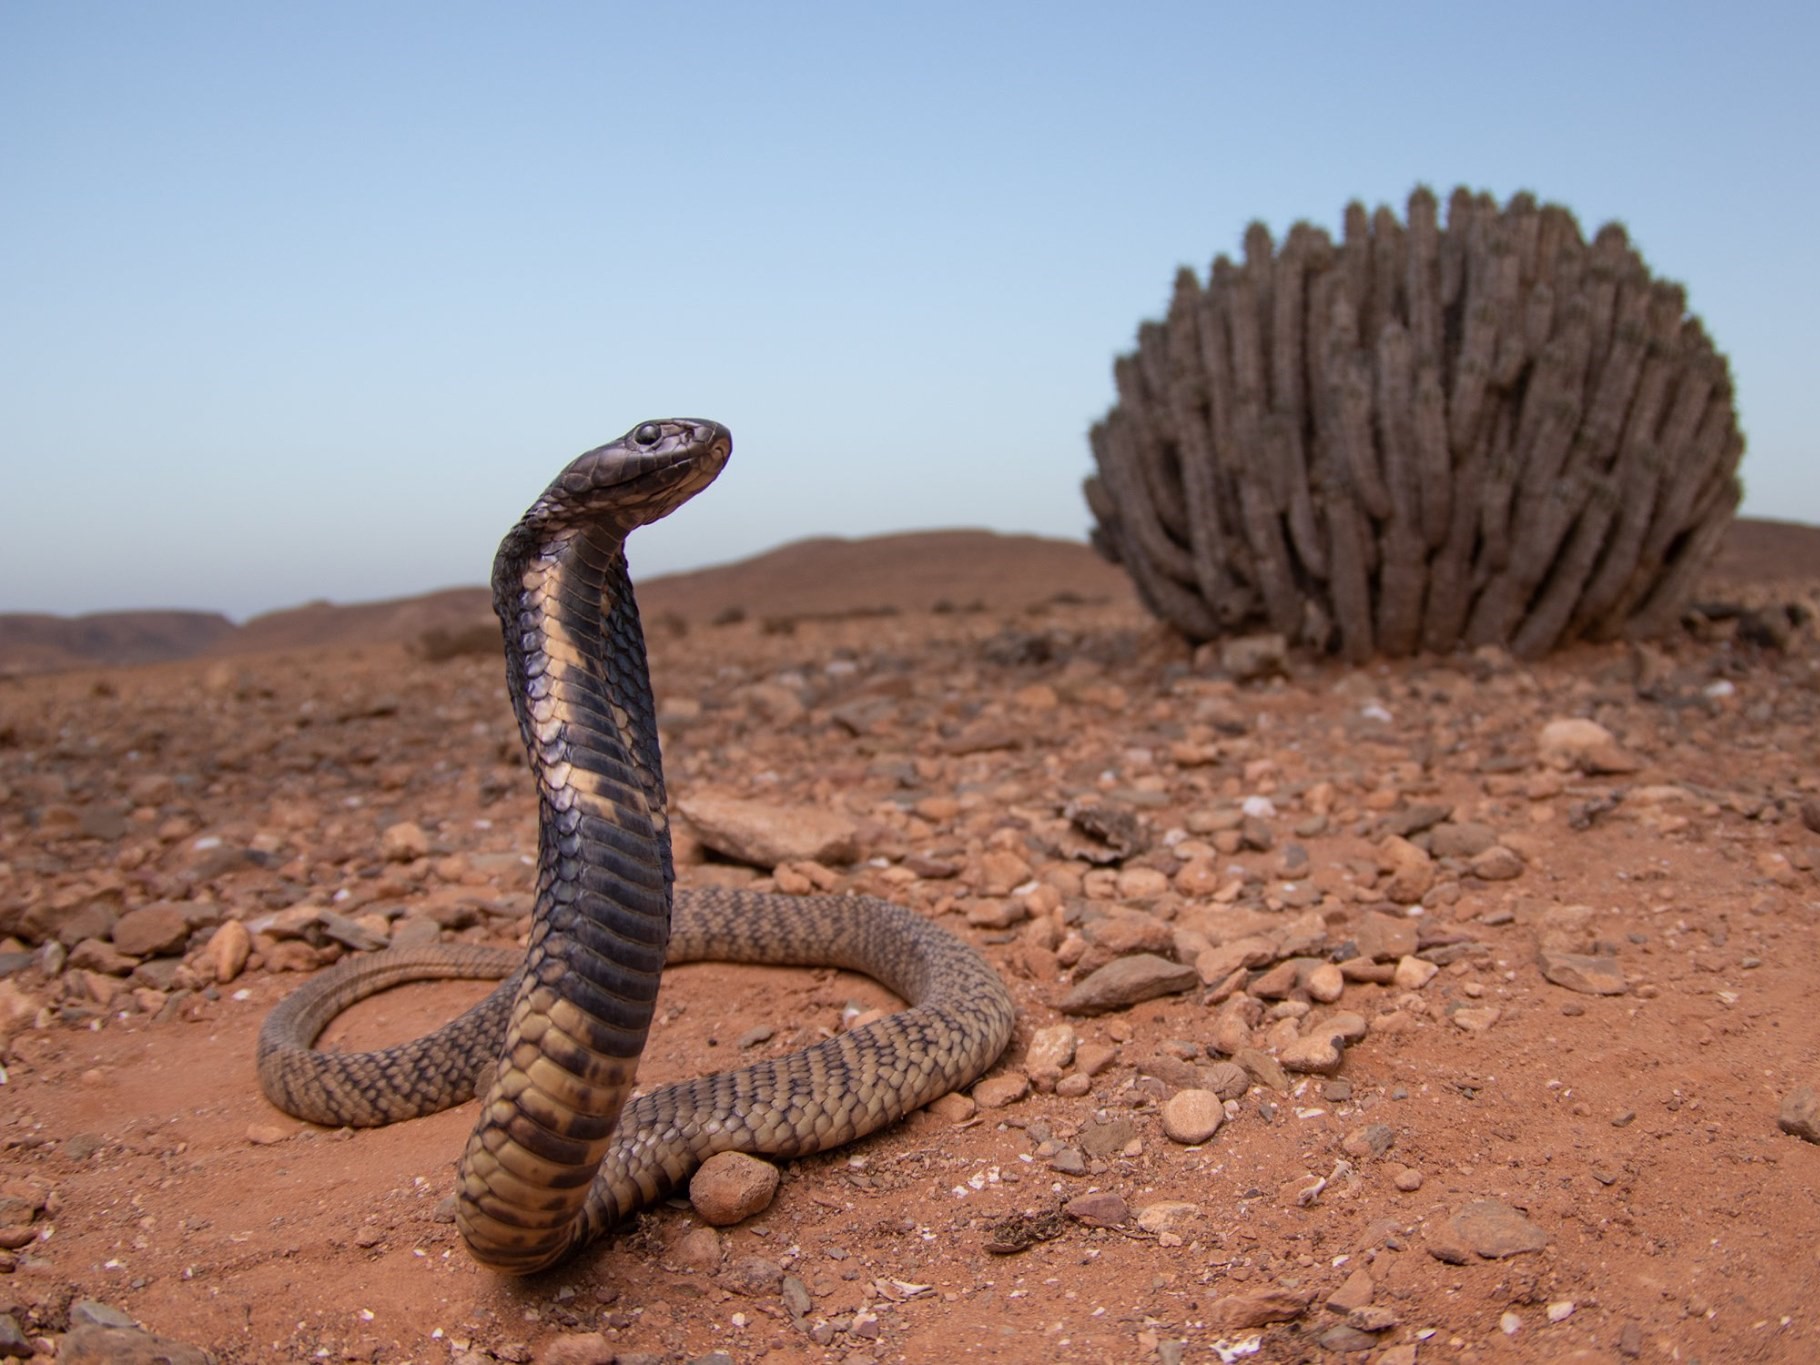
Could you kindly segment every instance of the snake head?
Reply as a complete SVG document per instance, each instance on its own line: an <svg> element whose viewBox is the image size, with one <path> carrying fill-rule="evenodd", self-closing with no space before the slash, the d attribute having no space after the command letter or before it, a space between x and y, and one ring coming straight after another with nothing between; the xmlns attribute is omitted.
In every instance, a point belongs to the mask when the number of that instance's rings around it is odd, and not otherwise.
<svg viewBox="0 0 1820 1365"><path fill-rule="evenodd" d="M731 433L718 423L695 419L665 419L642 422L619 439L582 454L560 473L525 520L541 520L551 527L599 526L613 528L620 536L669 514L712 482L727 462L732 446Z"/></svg>
<svg viewBox="0 0 1820 1365"><path fill-rule="evenodd" d="M632 530L664 517L706 487L725 466L733 445L729 431L718 423L694 419L666 419L643 422L622 437L578 456L557 476L501 544L496 574L509 562L535 555L539 546L556 543L579 531L621 542Z"/></svg>

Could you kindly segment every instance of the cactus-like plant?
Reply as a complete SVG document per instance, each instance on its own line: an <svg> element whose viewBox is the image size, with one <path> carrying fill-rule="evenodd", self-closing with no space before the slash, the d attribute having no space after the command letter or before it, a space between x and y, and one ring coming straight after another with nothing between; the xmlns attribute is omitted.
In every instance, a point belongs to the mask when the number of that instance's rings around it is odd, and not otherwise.
<svg viewBox="0 0 1820 1365"><path fill-rule="evenodd" d="M1423 186L1410 195L1405 223L1386 207L1347 206L1342 243L1300 222L1277 248L1261 222L1246 230L1242 266L1219 256L1205 285L1182 268L1165 319L1140 325L1136 352L1114 362L1118 402L1089 436L1097 471L1084 485L1097 549L1127 569L1150 609L1194 640L1265 628L1354 659L1500 643L1531 657L1573 639L1653 634L1672 623L1739 503L1740 437L1728 369L1676 284L1653 278L1620 225L1607 223L1588 244L1568 210L1518 193L1501 211L1491 196L1455 189L1442 227L1435 195Z"/></svg>

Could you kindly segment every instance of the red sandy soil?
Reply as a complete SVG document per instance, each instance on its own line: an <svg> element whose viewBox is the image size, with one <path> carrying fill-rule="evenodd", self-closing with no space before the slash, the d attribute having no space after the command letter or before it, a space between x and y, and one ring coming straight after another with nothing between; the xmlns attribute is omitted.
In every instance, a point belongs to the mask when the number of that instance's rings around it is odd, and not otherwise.
<svg viewBox="0 0 1820 1365"><path fill-rule="evenodd" d="M1017 997L1019 1032L980 1100L942 1106L852 1147L788 1163L776 1202L739 1226L713 1233L685 1203L652 1209L557 1271L516 1283L474 1266L441 1209L474 1107L358 1134L300 1125L261 1099L251 1061L259 1021L334 945L274 935L260 917L314 905L391 932L513 944L526 928L533 802L495 657L463 654L433 664L395 644L344 644L0 679L0 1247L0 1309L41 1356L78 1358L71 1304L94 1299L223 1361L763 1360L916 1361L1264 1361L1809 1361L1820 1357L1820 1147L1778 1127L1788 1097L1820 1081L1814 954L1819 647L1805 623L1771 642L1725 618L1652 646L1585 646L1532 666L1491 653L1348 669L1296 659L1288 676L1239 683L1147 621L1114 576L1057 594L1052 567L999 562L985 583L944 579L936 612L913 555L856 599L821 599L829 568L805 545L802 574L745 603L654 587L645 600L673 799L709 791L848 815L862 845L856 862L747 870L681 840L679 878L861 890L905 901L982 947ZM844 973L695 965L670 972L640 1079L648 1085L802 1045L887 995ZM1365 1024L1333 1074L1248 1077L1211 1139L1184 1146L1162 1130L1171 1097L1209 1082L1240 1007L1247 1042L1278 1055L1343 1010ZM1063 1016L1058 1005L1090 967L1137 944L1190 964L1247 935L1265 944L1257 967L1097 1016ZM394 991L337 1021L327 1046L371 1046L428 1030L485 988L452 983ZM1273 989L1271 958L1347 961L1388 925L1409 936L1401 983L1348 979L1338 999L1317 999L1304 969ZM1081 797L1142 817L1153 844L1104 867L1084 859L1063 808ZM1461 1243L1454 1216L1489 1200L1534 1248L1494 1258ZM1611 749L1565 769L1542 754L1542 726L1567 717L1605 726ZM1602 959L1623 993L1588 995L1542 976L1544 950ZM1706 596L1806 602L1813 583L1764 584L1762 567L1712 581ZM189 932L149 952L119 929L125 913L176 905ZM1037 1033L1067 1023L1091 1061L1044 1074L1028 1057ZM258 930L247 969L217 983L210 940L234 919ZM1810 531L1766 561L1780 580L1813 563ZM39 939L63 935L76 959L47 963ZM994 1254L1019 1219L1028 1249Z"/></svg>

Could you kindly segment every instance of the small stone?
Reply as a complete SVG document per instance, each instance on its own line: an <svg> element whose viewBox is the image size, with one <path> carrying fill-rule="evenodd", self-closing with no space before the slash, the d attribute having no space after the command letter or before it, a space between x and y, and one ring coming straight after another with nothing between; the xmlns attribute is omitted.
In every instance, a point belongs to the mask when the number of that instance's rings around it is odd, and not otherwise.
<svg viewBox="0 0 1820 1365"><path fill-rule="evenodd" d="M0 1357L23 1359L34 1355L34 1348L22 1331L16 1318L10 1313L0 1313Z"/></svg>
<svg viewBox="0 0 1820 1365"><path fill-rule="evenodd" d="M1109 1192L1093 1192L1076 1197L1064 1204L1064 1210L1071 1218L1091 1226L1110 1228L1123 1226L1129 1220L1129 1209L1124 1198Z"/></svg>
<svg viewBox="0 0 1820 1365"><path fill-rule="evenodd" d="M1199 984L1200 979L1195 969L1151 954L1140 954L1118 959L1100 968L1074 986L1061 1001L1059 1008L1064 1014L1087 1015L1104 1013L1164 995L1185 991Z"/></svg>
<svg viewBox="0 0 1820 1365"><path fill-rule="evenodd" d="M111 936L115 947L122 952L140 958L179 953L187 941L192 926L185 907L167 902L160 902L127 912L114 924Z"/></svg>
<svg viewBox="0 0 1820 1365"><path fill-rule="evenodd" d="M1318 1339L1324 1350L1336 1354L1355 1354L1375 1349L1378 1339L1348 1322L1334 1325L1323 1331Z"/></svg>
<svg viewBox="0 0 1820 1365"><path fill-rule="evenodd" d="M1544 726L1537 738L1538 755L1544 764L1560 771L1574 770L1591 775L1628 773L1637 771L1642 765L1638 760L1624 751L1610 731L1593 721L1581 718L1565 718L1551 721Z"/></svg>
<svg viewBox="0 0 1820 1365"><path fill-rule="evenodd" d="M1007 849L989 849L980 858L978 879L980 890L987 896L1006 896L1032 878L1033 870L1025 859Z"/></svg>
<svg viewBox="0 0 1820 1365"><path fill-rule="evenodd" d="M1435 976L1439 969L1435 964L1413 956L1404 956L1396 964L1391 983L1399 989L1409 991L1421 989Z"/></svg>
<svg viewBox="0 0 1820 1365"><path fill-rule="evenodd" d="M385 859L390 862L407 863L428 856L431 850L431 842L428 833L415 821L401 821L386 827L380 835L380 850Z"/></svg>
<svg viewBox="0 0 1820 1365"><path fill-rule="evenodd" d="M1791 1090L1783 1099L1778 1116L1778 1126L1784 1132L1801 1138L1811 1143L1820 1143L1820 1096L1813 1087L1804 1085Z"/></svg>
<svg viewBox="0 0 1820 1365"><path fill-rule="evenodd" d="M677 808L694 830L703 845L730 858L768 871L785 862L812 861L827 864L850 864L858 854L858 825L850 818L832 810L699 794L678 801Z"/></svg>
<svg viewBox="0 0 1820 1365"><path fill-rule="evenodd" d="M1333 1036L1322 1034L1298 1039L1281 1049L1279 1059L1284 1069L1291 1072L1331 1075L1338 1070L1343 1060L1343 1050L1338 1040Z"/></svg>
<svg viewBox="0 0 1820 1365"><path fill-rule="evenodd" d="M968 925L975 928L990 930L1006 930L1030 918L1028 905L1022 899L985 899L974 901L968 906L965 917Z"/></svg>
<svg viewBox="0 0 1820 1365"><path fill-rule="evenodd" d="M1030 1094L1031 1086L1030 1078L1019 1072L1008 1072L977 1082L971 1093L972 1099L981 1109L994 1109L1003 1108L1022 1100Z"/></svg>
<svg viewBox="0 0 1820 1365"><path fill-rule="evenodd" d="M711 1226L697 1226L691 1228L681 1236L671 1250L671 1255L677 1263L688 1268L703 1271L716 1269L721 1262L723 1251L721 1234Z"/></svg>
<svg viewBox="0 0 1820 1365"><path fill-rule="evenodd" d="M1370 1304L1375 1291L1375 1285L1368 1271L1362 1266L1351 1272L1347 1279L1326 1299L1326 1306L1335 1312L1344 1313Z"/></svg>
<svg viewBox="0 0 1820 1365"><path fill-rule="evenodd" d="M1203 1088L1211 1089L1224 1100L1235 1100L1242 1097L1249 1088L1252 1080L1243 1067L1233 1062L1227 1061L1215 1063L1202 1069Z"/></svg>
<svg viewBox="0 0 1820 1365"><path fill-rule="evenodd" d="M69 1307L69 1320L72 1326L92 1326L133 1329L137 1326L135 1320L121 1309L94 1299L76 1299Z"/></svg>
<svg viewBox="0 0 1820 1365"><path fill-rule="evenodd" d="M939 1119L952 1124L965 1123L976 1115L978 1106L969 1096L956 1092L950 1092L932 1101L927 1107L927 1111Z"/></svg>
<svg viewBox="0 0 1820 1365"><path fill-rule="evenodd" d="M1392 962L1415 954L1419 945L1416 921L1411 919L1373 912L1364 916L1353 936L1360 956L1371 960Z"/></svg>
<svg viewBox="0 0 1820 1365"><path fill-rule="evenodd" d="M612 1341L602 1332L564 1333L553 1339L542 1348L537 1358L540 1365L612 1365L623 1358Z"/></svg>
<svg viewBox="0 0 1820 1365"><path fill-rule="evenodd" d="M743 1153L729 1151L716 1154L707 1159L691 1178L689 1192L691 1204L706 1223L719 1227L734 1225L768 1207L775 1196L780 1180L779 1169L770 1163Z"/></svg>
<svg viewBox="0 0 1820 1365"><path fill-rule="evenodd" d="M1185 1145L1201 1144L1215 1135L1225 1118L1220 1096L1211 1090L1190 1088L1179 1091L1160 1106L1163 1131L1170 1140Z"/></svg>
<svg viewBox="0 0 1820 1365"><path fill-rule="evenodd" d="M384 1231L374 1223L361 1226L354 1236L354 1241L357 1246L363 1249L371 1249L380 1245L384 1240Z"/></svg>
<svg viewBox="0 0 1820 1365"><path fill-rule="evenodd" d="M814 1301L803 1281L798 1276L786 1274L779 1285L779 1298L791 1318L799 1323L814 1309Z"/></svg>
<svg viewBox="0 0 1820 1365"><path fill-rule="evenodd" d="M1367 1333L1382 1333L1390 1330L1399 1324L1400 1318L1394 1309L1383 1305L1365 1305L1347 1311L1346 1320L1348 1326Z"/></svg>
<svg viewBox="0 0 1820 1365"><path fill-rule="evenodd" d="M1469 1205L1449 1218L1448 1226L1455 1238L1482 1258L1497 1259L1544 1249L1548 1240L1546 1232L1515 1208L1496 1200L1483 1200Z"/></svg>
<svg viewBox="0 0 1820 1365"><path fill-rule="evenodd" d="M1393 1178L1393 1183L1398 1190L1407 1193L1412 1193L1421 1189L1424 1182L1423 1172L1415 1168L1404 1166L1397 1170Z"/></svg>
<svg viewBox="0 0 1820 1365"><path fill-rule="evenodd" d="M1330 962L1322 961L1311 967L1303 976L1302 987L1313 1002L1330 1003L1339 1000L1344 991L1345 979L1338 966Z"/></svg>
<svg viewBox="0 0 1820 1365"><path fill-rule="evenodd" d="M784 1272L781 1265L767 1258L753 1255L735 1257L716 1278L716 1283L731 1291L747 1297L765 1297L775 1293L781 1288Z"/></svg>
<svg viewBox="0 0 1820 1365"><path fill-rule="evenodd" d="M1498 840L1492 828L1481 823L1444 821L1434 826L1429 833L1429 850L1435 858L1471 859L1494 846Z"/></svg>
<svg viewBox="0 0 1820 1365"><path fill-rule="evenodd" d="M1309 1297L1302 1292L1278 1288L1267 1288L1246 1293L1220 1297L1210 1303L1206 1312L1207 1325L1215 1331L1233 1331L1266 1326L1273 1323L1292 1321L1302 1316L1308 1307Z"/></svg>
<svg viewBox="0 0 1820 1365"><path fill-rule="evenodd" d="M1348 1155L1358 1159L1383 1157L1395 1142L1395 1133L1387 1124L1373 1123L1351 1130L1341 1142L1342 1150Z"/></svg>
<svg viewBox="0 0 1820 1365"><path fill-rule="evenodd" d="M1493 1027L1502 1015L1502 1010L1496 1006L1464 1007L1453 1011L1449 1017L1454 1025L1464 1031L1471 1033L1483 1033Z"/></svg>
<svg viewBox="0 0 1820 1365"><path fill-rule="evenodd" d="M1233 638L1222 643L1219 650L1220 668L1236 682L1247 682L1288 675L1288 644L1285 636L1277 633L1262 633Z"/></svg>
<svg viewBox="0 0 1820 1365"><path fill-rule="evenodd" d="M1090 1121L1083 1125L1078 1135L1079 1145L1089 1156L1104 1159L1120 1154L1137 1136L1136 1124L1130 1118L1116 1118L1105 1121Z"/></svg>
<svg viewBox="0 0 1820 1365"><path fill-rule="evenodd" d="M1194 964L1201 981L1209 986L1217 984L1238 969L1253 969L1271 964L1277 957L1276 947L1270 940L1262 937L1248 936L1207 949L1196 956Z"/></svg>
<svg viewBox="0 0 1820 1365"><path fill-rule="evenodd" d="M1193 1202L1162 1200L1147 1205L1139 1212L1137 1223L1140 1228L1157 1235L1172 1234L1179 1236L1203 1213L1201 1207Z"/></svg>
<svg viewBox="0 0 1820 1365"><path fill-rule="evenodd" d="M1615 957L1572 953L1543 948L1538 953L1538 964L1545 979L1568 990L1590 995L1614 995L1627 993L1629 986Z"/></svg>
<svg viewBox="0 0 1820 1365"><path fill-rule="evenodd" d="M1038 1029L1032 1037L1025 1054L1024 1065L1033 1082L1041 1086L1046 1082L1052 1086L1074 1059L1077 1042L1075 1031L1071 1025L1059 1024Z"/></svg>
<svg viewBox="0 0 1820 1365"><path fill-rule="evenodd" d="M251 936L244 923L238 920L228 919L221 924L210 937L206 950L206 958L218 983L224 984L234 981L244 968L250 955L252 944Z"/></svg>
<svg viewBox="0 0 1820 1365"><path fill-rule="evenodd" d="M1573 1301L1553 1301L1546 1306L1545 1314L1549 1323L1559 1323L1565 1321L1574 1314L1577 1308L1577 1303Z"/></svg>
<svg viewBox="0 0 1820 1365"><path fill-rule="evenodd" d="M1470 872L1481 880L1490 882L1510 880L1519 877L1527 867L1524 859L1513 850L1502 845L1495 845L1472 857L1468 865Z"/></svg>
<svg viewBox="0 0 1820 1365"><path fill-rule="evenodd" d="M1427 852L1407 839L1393 834L1378 845L1378 866L1389 875L1382 891L1387 899L1404 904L1415 904L1433 887L1436 874L1433 861Z"/></svg>
<svg viewBox="0 0 1820 1365"><path fill-rule="evenodd" d="M128 1327L83 1325L74 1327L62 1339L56 1357L59 1365L209 1365L213 1357L199 1348Z"/></svg>
<svg viewBox="0 0 1820 1365"><path fill-rule="evenodd" d="M1287 1092L1291 1084L1284 1067L1274 1058L1258 1049L1246 1047L1239 1050L1233 1054L1232 1061L1241 1067L1256 1081L1278 1092Z"/></svg>
<svg viewBox="0 0 1820 1365"><path fill-rule="evenodd" d="M253 1124L246 1129L246 1140L253 1145L274 1145L290 1138L298 1130L286 1128L275 1124Z"/></svg>

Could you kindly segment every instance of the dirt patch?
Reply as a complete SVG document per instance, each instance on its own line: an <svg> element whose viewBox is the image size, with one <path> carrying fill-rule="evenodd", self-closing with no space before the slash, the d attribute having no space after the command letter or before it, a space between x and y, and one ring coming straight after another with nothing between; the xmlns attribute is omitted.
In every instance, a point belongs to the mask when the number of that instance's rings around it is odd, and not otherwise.
<svg viewBox="0 0 1820 1365"><path fill-rule="evenodd" d="M514 943L530 906L531 794L495 663L472 657L431 665L384 647L58 675L0 684L0 982L14 1002L0 1109L0 1233L0 1312L50 1350L92 1299L225 1360L671 1360L1209 1360L1256 1339L1255 1359L1800 1361L1820 1356L1820 1148L1777 1127L1784 1096L1820 1080L1814 989L1816 646L1804 623L1777 650L1722 619L1661 647L1587 647L1535 666L1487 655L1344 670L1296 661L1290 678L1236 686L1127 606L1061 602L1033 612L929 613L653 632L671 787L844 811L862 831L855 865L747 872L680 842L681 880L834 885L911 903L982 947L1018 998L1019 1035L992 1076L1027 1076L1035 1087L999 1109L945 1104L859 1145L789 1163L775 1204L739 1228L712 1232L685 1206L653 1209L558 1271L516 1284L473 1266L443 1208L473 1106L387 1129L337 1134L289 1121L259 1098L251 1052L261 1018L309 969L343 951L319 933L284 939L262 917L317 906L381 933ZM888 996L847 974L696 965L671 972L640 1080L652 1084L798 1046ZM1093 1016L1063 1017L1057 1004L1097 964L1137 950L1199 965L1193 988ZM457 982L394 992L339 1021L328 1045L367 1046L427 1030L485 989ZM1213 1137L1186 1147L1162 1130L1171 1097L1229 1081L1227 1059L1244 1070ZM189 937L164 957L121 953L113 925L150 905L179 906ZM1362 1024L1330 1075L1275 1066L1347 1013ZM254 927L250 966L216 984L208 943L226 919ZM1598 723L1611 746L1545 761L1543 725L1570 717ZM1614 995L1553 984L1542 951L1593 959ZM1071 819L1069 806L1107 806L1132 820Z"/></svg>

